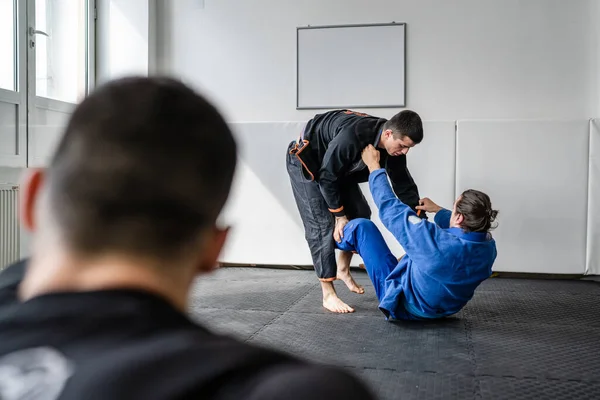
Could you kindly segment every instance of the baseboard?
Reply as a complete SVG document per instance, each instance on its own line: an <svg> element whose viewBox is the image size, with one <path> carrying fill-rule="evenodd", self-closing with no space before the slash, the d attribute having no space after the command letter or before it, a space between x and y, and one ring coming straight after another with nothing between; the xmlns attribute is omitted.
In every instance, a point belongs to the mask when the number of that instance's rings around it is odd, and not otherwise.
<svg viewBox="0 0 600 400"><path fill-rule="evenodd" d="M586 276L582 274L556 274L534 273L505 272L494 272L492 275L493 278L499 278L522 279L529 279L552 280L580 280Z"/></svg>
<svg viewBox="0 0 600 400"><path fill-rule="evenodd" d="M261 264L254 264L232 263L219 263L219 268L255 268L276 269L299 270L314 270L314 267L311 265L283 265L267 264L269 265Z"/></svg>
<svg viewBox="0 0 600 400"><path fill-rule="evenodd" d="M553 280L583 280L600 281L600 276L588 276L581 274L554 274L532 273L506 272L494 272L492 275L493 278L528 279ZM254 264L232 263L220 263L218 267L225 268L260 268L273 269L296 270L314 270L313 265L274 265ZM364 269L352 266L352 270L362 271Z"/></svg>
<svg viewBox="0 0 600 400"><path fill-rule="evenodd" d="M599 282L600 284L600 275L587 275L582 278L582 280L589 281Z"/></svg>

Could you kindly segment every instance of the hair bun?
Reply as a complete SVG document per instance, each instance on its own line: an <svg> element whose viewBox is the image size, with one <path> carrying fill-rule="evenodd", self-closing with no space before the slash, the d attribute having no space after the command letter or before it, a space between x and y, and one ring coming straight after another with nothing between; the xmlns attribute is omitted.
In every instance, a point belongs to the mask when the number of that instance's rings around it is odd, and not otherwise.
<svg viewBox="0 0 600 400"><path fill-rule="evenodd" d="M491 209L489 210L488 211L488 215L491 221L495 220L498 214L498 211L496 210Z"/></svg>

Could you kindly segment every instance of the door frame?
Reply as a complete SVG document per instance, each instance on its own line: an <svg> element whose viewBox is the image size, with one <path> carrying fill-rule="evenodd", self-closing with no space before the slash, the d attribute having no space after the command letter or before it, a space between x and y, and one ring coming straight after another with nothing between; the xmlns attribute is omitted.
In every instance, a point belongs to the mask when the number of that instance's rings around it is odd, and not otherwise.
<svg viewBox="0 0 600 400"><path fill-rule="evenodd" d="M27 45L26 40L23 40L27 24L25 0L13 0L14 11L14 34L15 68L15 91L0 89L0 102L10 104L16 106L16 115L15 140L16 144L14 154L4 154L0 155L0 165L7 167L25 167L27 162L27 52Z"/></svg>

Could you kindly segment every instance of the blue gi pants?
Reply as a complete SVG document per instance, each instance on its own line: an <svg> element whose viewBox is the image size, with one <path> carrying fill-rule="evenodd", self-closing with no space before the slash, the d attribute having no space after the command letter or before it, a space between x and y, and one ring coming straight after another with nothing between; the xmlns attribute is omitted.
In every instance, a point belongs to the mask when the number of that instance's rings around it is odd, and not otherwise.
<svg viewBox="0 0 600 400"><path fill-rule="evenodd" d="M355 251L362 257L366 269L374 287L378 300L381 301L385 295L387 278L398 264L398 260L392 253L376 225L370 220L360 218L352 220L346 225L342 242L337 244L338 249L346 251ZM406 320L421 320L421 318L414 316L406 311L401 303L395 310L387 310L380 308L387 318Z"/></svg>

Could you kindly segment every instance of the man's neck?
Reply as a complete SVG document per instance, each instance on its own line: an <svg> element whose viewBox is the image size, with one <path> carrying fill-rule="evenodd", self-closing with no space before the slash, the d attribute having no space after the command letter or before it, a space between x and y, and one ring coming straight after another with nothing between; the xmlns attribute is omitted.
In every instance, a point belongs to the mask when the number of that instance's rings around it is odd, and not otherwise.
<svg viewBox="0 0 600 400"><path fill-rule="evenodd" d="M384 142L385 138L383 134L384 133L382 133L376 147L380 149L385 149L385 147Z"/></svg>
<svg viewBox="0 0 600 400"><path fill-rule="evenodd" d="M63 253L55 253L42 256L36 254L30 259L25 276L19 288L19 298L24 301L41 295L59 292L80 292L122 289L144 290L162 297L181 311L185 311L187 307L187 295L195 274L191 272L185 276L177 276L177 271L171 271L173 274L162 274L159 267L146 260L132 259L114 256L106 256L93 258L77 257Z"/></svg>
<svg viewBox="0 0 600 400"><path fill-rule="evenodd" d="M452 222L449 226L449 228L454 228L459 229L464 232L464 229L458 224L452 224Z"/></svg>

